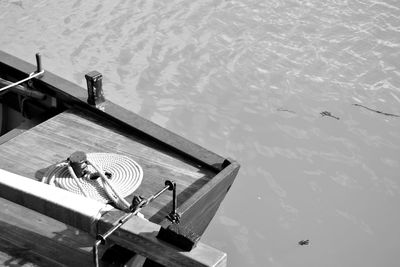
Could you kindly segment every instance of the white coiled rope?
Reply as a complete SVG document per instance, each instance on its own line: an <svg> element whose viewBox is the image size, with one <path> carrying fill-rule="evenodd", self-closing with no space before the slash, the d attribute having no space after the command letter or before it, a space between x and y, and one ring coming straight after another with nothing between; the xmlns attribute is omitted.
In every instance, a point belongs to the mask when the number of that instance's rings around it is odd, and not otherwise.
<svg viewBox="0 0 400 267"><path fill-rule="evenodd" d="M101 177L93 180L86 178L77 178L72 168L66 160L50 167L46 172L42 180L44 182L87 197L106 203L113 202L117 208L124 210L129 210L130 204L123 198L133 193L138 188L142 181L143 177L143 171L139 164L130 158L122 155L109 153L86 153L89 171L93 173L97 172ZM111 173L111 178L107 177L104 173Z"/></svg>

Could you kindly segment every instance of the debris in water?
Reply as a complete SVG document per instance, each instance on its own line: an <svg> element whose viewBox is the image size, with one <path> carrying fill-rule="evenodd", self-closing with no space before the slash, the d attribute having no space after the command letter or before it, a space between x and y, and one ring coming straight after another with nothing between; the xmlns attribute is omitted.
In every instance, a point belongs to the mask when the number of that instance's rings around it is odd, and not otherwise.
<svg viewBox="0 0 400 267"><path fill-rule="evenodd" d="M400 117L400 115L388 113L380 111L373 109L370 108L360 104L352 104L355 106L361 107L370 111L375 112L379 114L386 115L384 116Z"/></svg>
<svg viewBox="0 0 400 267"><path fill-rule="evenodd" d="M293 113L291 114L296 114L296 112L294 111L282 108L277 108L277 111L286 112Z"/></svg>
<svg viewBox="0 0 400 267"><path fill-rule="evenodd" d="M309 245L309 240L308 239L306 240L301 240L297 243L302 246L307 245Z"/></svg>
<svg viewBox="0 0 400 267"><path fill-rule="evenodd" d="M320 113L322 117L326 116L334 118L338 120L341 118L334 116L330 113L331 112L325 111Z"/></svg>

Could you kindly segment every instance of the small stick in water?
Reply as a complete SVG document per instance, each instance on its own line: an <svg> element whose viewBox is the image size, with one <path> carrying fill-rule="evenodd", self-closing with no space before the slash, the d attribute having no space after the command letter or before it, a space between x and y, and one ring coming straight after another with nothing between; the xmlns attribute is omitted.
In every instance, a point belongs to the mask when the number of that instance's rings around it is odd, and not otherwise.
<svg viewBox="0 0 400 267"><path fill-rule="evenodd" d="M338 120L341 118L334 116L330 113L331 112L325 111L320 113L322 117L326 116L334 118Z"/></svg>
<svg viewBox="0 0 400 267"><path fill-rule="evenodd" d="M375 112L379 114L385 115L388 116L396 117L400 117L400 115L393 114L380 111L372 109L363 105L359 104L352 104L355 106L361 107L370 111Z"/></svg>

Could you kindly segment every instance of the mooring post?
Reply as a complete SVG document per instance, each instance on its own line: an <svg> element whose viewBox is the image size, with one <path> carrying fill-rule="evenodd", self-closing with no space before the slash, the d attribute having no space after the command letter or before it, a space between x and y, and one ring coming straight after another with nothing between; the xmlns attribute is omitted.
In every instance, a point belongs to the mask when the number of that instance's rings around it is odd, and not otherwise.
<svg viewBox="0 0 400 267"><path fill-rule="evenodd" d="M35 54L37 67L36 73L40 73L43 69L42 70L41 58L41 54L39 53L37 53Z"/></svg>
<svg viewBox="0 0 400 267"><path fill-rule="evenodd" d="M87 102L89 104L97 107L105 101L104 92L103 94L102 85L102 74L97 71L92 71L88 73L85 76L87 82L88 98Z"/></svg>

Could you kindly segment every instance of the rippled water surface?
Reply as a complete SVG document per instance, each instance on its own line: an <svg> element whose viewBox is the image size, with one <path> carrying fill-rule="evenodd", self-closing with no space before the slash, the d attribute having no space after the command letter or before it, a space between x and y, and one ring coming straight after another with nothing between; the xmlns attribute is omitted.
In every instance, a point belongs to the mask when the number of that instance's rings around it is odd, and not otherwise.
<svg viewBox="0 0 400 267"><path fill-rule="evenodd" d="M273 0L269 1L247 0L103 1L42 1L6 0L0 2L0 49L33 63L35 51L41 51L45 69L84 86L84 74L91 70L103 72L107 98L222 155L234 158L242 164L240 175L202 240L228 253L229 266L398 266L400 258L400 2L396 0ZM299 246L298 241L310 239L309 245Z"/></svg>

